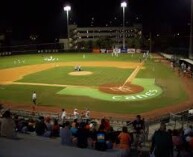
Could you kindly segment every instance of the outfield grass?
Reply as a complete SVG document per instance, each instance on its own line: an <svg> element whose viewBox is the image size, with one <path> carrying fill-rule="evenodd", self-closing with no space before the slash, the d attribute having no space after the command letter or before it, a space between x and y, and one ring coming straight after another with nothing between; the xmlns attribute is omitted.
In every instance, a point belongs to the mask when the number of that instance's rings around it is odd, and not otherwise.
<svg viewBox="0 0 193 157"><path fill-rule="evenodd" d="M41 86L19 85L0 85L0 101L6 101L15 102L25 104L31 104L31 97L33 90L37 91L39 105L58 106L67 108L71 109L75 108L84 109L87 107L91 110L102 112L108 112L121 113L125 114L130 113L138 114L156 109L157 108L161 108L170 105L175 105L178 103L185 101L188 97L179 78L176 75L169 67L162 63L156 63L153 59L149 59L144 66L145 68L138 73L137 78L155 78L156 84L163 89L163 93L157 97L152 99L141 101L129 101L125 102L109 101L104 101L83 96L61 95L55 93L65 88L63 87L51 87ZM94 75L90 76L71 76L67 74L71 72L73 67L65 67L58 67L33 74L26 76L21 80L18 80L18 82L30 82L54 84L81 85L97 86L102 84L114 82L119 83L123 83L131 73L134 69L123 69L107 67L85 67L87 71L92 71ZM36 64L44 64L45 62L43 58L51 56L58 59L56 62L83 61L117 61L130 62L135 61L139 62L139 58L142 57L140 54L132 56L129 54L123 54L118 57L113 57L109 54L92 54L86 53L84 59L82 54L48 54L44 55L40 54L36 55L24 55L4 57L0 57L0 69ZM21 60L19 64L17 60Z"/></svg>
<svg viewBox="0 0 193 157"><path fill-rule="evenodd" d="M79 53L65 53L63 54L43 54L27 55L29 54L23 55L19 55L3 57L0 57L0 69L7 68L22 66L27 65L39 64L43 64L45 63L44 58L48 58L51 56L55 58L58 58L58 60L54 62L58 62L79 61L118 61L139 61L139 57L142 57L138 55L129 56L126 54L119 55L119 57L112 57L111 54L105 55L107 54L99 54L83 53L85 54ZM18 59L20 62L22 63L18 63ZM14 64L14 60L15 62L17 64ZM23 62L24 60L24 64ZM84 56L86 57L83 57Z"/></svg>

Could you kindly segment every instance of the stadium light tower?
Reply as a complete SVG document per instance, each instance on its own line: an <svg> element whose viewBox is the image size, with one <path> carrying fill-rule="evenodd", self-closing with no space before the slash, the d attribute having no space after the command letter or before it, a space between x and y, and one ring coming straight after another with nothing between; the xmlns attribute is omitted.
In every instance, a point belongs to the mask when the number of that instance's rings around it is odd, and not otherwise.
<svg viewBox="0 0 193 157"><path fill-rule="evenodd" d="M123 9L123 49L125 49L125 8L127 7L127 3L126 2L122 2L121 5L121 6Z"/></svg>
<svg viewBox="0 0 193 157"><path fill-rule="evenodd" d="M193 40L193 27L192 29L193 25L193 0L191 0L190 4L191 2L191 14L190 18L191 16L190 22L191 20L190 25L190 35L189 48L189 58L192 59L193 59L193 42L192 44Z"/></svg>
<svg viewBox="0 0 193 157"><path fill-rule="evenodd" d="M68 5L64 7L64 11L66 11L67 15L67 37L69 40L69 11L71 10L71 6Z"/></svg>

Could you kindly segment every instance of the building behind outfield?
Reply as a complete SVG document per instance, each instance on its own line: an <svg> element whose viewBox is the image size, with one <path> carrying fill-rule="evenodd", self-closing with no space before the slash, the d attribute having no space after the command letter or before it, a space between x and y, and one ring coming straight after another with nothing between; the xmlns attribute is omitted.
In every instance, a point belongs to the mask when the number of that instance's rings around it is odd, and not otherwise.
<svg viewBox="0 0 193 157"><path fill-rule="evenodd" d="M76 48L79 42L86 41L95 41L99 39L100 38L106 38L111 39L117 43L117 44L121 44L123 39L123 27L79 27L76 25L69 25L69 44L70 48ZM142 26L138 24L139 25L134 25L130 27L125 27L125 38L132 38L136 36L142 36Z"/></svg>

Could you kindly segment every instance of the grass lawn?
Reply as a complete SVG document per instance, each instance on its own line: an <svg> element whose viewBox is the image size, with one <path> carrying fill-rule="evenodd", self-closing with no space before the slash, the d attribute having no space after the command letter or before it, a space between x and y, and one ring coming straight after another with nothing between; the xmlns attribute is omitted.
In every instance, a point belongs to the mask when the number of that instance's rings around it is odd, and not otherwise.
<svg viewBox="0 0 193 157"><path fill-rule="evenodd" d="M174 105L177 103L185 101L188 97L178 76L165 64L155 62L154 59L149 59L144 65L144 69L140 70L136 77L137 78L155 79L156 84L163 89L163 93L155 98L142 101L126 101L122 102L112 101L106 101L92 98L85 96L63 95L56 94L59 91L65 88L63 87L50 87L42 86L20 85L0 85L0 101L7 101L20 103L29 105L31 103L31 96L33 91L37 91L39 105L54 106L58 106L71 109L75 108L84 109L87 107L91 110L102 112L109 112L126 114L131 113L138 114L160 108L170 105ZM17 82L27 82L42 83L55 84L95 86L108 83L123 83L133 71L133 69L125 69L109 67L85 67L87 71L92 71L94 75L80 76L71 76L67 74L73 70L71 66L66 66L62 67L57 67L36 73L26 76ZM23 55L4 57L0 57L0 69L10 68L12 67L39 64L45 64L44 58L52 56L57 59L55 62L85 61L83 62L92 61L109 61L134 62L139 62L139 58L143 56L140 54L133 55L129 54L122 54L118 57L113 57L109 54L92 54L88 53L84 54L79 53L77 54L48 54L44 55L40 54L36 55ZM82 56L85 55L85 58Z"/></svg>
<svg viewBox="0 0 193 157"><path fill-rule="evenodd" d="M104 67L100 68L96 67L87 67L83 68L87 71L91 71L93 73L92 75L74 76L68 74L74 70L72 66L70 67L66 66L64 67L58 67L40 72L31 75L25 76L22 80L18 80L20 83L20 81L25 82L34 82L38 83L59 84L76 85L89 86L97 86L108 83L123 83L128 77L131 73L132 73L133 69L128 69L112 68L108 68ZM116 75L116 77L112 77L115 73ZM52 76L53 77L48 77L48 76Z"/></svg>

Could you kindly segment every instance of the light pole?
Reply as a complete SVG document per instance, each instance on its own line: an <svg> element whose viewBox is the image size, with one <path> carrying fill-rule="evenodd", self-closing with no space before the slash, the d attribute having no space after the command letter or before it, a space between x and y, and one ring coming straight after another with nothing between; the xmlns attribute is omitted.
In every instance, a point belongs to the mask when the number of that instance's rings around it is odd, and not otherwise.
<svg viewBox="0 0 193 157"><path fill-rule="evenodd" d="M193 49L193 43L192 45L193 40L192 37L193 39L193 27L192 29L193 25L193 0L191 0L190 4L191 2L191 16L190 29L190 35L189 48L189 58L192 59L193 59L193 51L192 53Z"/></svg>
<svg viewBox="0 0 193 157"><path fill-rule="evenodd" d="M152 33L150 31L149 36L149 41L150 39L149 46L149 53L153 52L152 51Z"/></svg>
<svg viewBox="0 0 193 157"><path fill-rule="evenodd" d="M123 49L125 49L125 8L127 7L127 3L126 2L122 2L121 5L121 6L123 9Z"/></svg>
<svg viewBox="0 0 193 157"><path fill-rule="evenodd" d="M67 37L69 41L69 11L71 10L71 6L68 5L64 7L64 11L66 11L67 15Z"/></svg>

